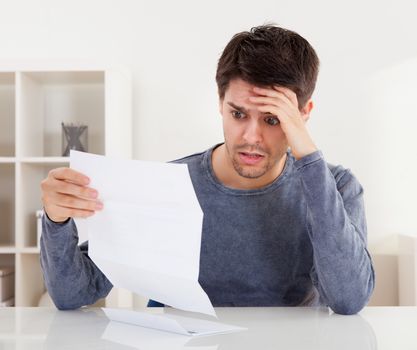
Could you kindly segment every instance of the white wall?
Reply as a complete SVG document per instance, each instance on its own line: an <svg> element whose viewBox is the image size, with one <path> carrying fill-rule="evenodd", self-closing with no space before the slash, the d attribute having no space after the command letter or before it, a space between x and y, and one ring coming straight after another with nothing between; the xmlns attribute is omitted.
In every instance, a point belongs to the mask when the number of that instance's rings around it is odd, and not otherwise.
<svg viewBox="0 0 417 350"><path fill-rule="evenodd" d="M412 1L295 1L291 0L225 1L163 1L89 0L56 1L48 0L8 1L0 0L0 59L83 60L122 64L130 68L134 78L134 156L141 159L166 160L203 150L222 139L221 122L217 107L216 87L214 78L217 61L222 50L233 34L268 21L273 21L306 37L316 49L321 59L321 71L315 96L316 107L309 123L314 138L329 162L342 164L352 169L365 188L370 246L376 252L391 254L396 248L394 235L401 232L417 235L416 206L417 191L414 179L417 172L417 114L416 109L417 83L417 5Z"/></svg>

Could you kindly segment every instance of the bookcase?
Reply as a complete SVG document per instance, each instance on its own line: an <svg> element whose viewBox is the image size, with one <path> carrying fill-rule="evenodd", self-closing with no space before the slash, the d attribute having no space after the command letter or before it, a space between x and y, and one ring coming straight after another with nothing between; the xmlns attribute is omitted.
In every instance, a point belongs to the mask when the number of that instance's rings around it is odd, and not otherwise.
<svg viewBox="0 0 417 350"><path fill-rule="evenodd" d="M42 209L40 183L54 167L69 166L69 157L62 157L62 122L88 125L88 152L104 155L127 158L132 157L131 78L129 72L122 68L111 68L103 66L76 64L37 63L29 63L0 65L0 266L13 266L15 271L15 306L36 306L45 291L39 260L39 248L37 244L37 226L36 211ZM117 304L118 299L125 292L114 290L108 298L112 305Z"/></svg>

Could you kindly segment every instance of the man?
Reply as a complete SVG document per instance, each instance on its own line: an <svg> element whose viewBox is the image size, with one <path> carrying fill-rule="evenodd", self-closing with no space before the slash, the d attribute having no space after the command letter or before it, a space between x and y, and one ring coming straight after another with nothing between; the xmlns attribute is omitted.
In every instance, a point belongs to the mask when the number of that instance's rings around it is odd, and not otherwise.
<svg viewBox="0 0 417 350"><path fill-rule="evenodd" d="M371 259L366 249L367 236L362 187L349 170L326 163L307 130L306 124L313 106L312 97L318 73L319 61L314 50L306 40L294 32L268 24L236 34L226 47L219 61L216 75L225 142L206 151L175 161L187 164L196 193L204 214L199 281L215 306L256 306L329 305L336 313L347 314L357 313L367 303L374 288L374 272ZM77 232L72 217L89 217L102 208L97 190L88 187L89 178L67 167L51 171L41 186L45 212L41 245L41 262L48 291L58 308L68 309L94 303L97 299L106 296L113 286L88 257L88 245L78 246Z"/></svg>

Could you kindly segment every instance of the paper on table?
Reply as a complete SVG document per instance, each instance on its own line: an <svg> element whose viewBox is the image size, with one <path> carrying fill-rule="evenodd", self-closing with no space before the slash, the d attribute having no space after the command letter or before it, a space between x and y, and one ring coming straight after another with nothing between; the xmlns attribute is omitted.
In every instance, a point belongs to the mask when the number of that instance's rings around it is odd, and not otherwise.
<svg viewBox="0 0 417 350"><path fill-rule="evenodd" d="M106 327L101 337L104 340L123 345L131 348L143 350L160 350L162 349L177 350L186 348L188 350L217 350L218 346L206 348L194 347L190 348L188 344L193 338L178 334L160 331L148 328L139 327L136 325L112 321L110 321Z"/></svg>
<svg viewBox="0 0 417 350"><path fill-rule="evenodd" d="M102 308L106 315L110 320L120 322L137 325L148 328L152 328L169 332L181 334L189 336L202 336L228 333L246 330L245 328L204 320L169 314L152 314L144 312L129 310L106 308Z"/></svg>
<svg viewBox="0 0 417 350"><path fill-rule="evenodd" d="M70 167L88 176L91 180L90 186L98 190L104 209L87 219L89 246L89 255L114 286L127 289L165 304L177 308L216 316L214 309L207 295L198 283L202 222L203 214L196 197L186 164L173 164L132 160L115 159L76 151L70 151Z"/></svg>

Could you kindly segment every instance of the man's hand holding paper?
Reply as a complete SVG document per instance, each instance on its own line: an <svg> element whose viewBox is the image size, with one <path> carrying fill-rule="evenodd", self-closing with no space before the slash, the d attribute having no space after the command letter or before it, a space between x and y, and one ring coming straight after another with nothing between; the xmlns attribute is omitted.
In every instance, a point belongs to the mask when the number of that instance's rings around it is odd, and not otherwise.
<svg viewBox="0 0 417 350"><path fill-rule="evenodd" d="M188 171L187 165L113 159L79 152L71 151L71 168L91 178L91 187L96 188L100 191L100 199L104 205L104 209L88 219L89 256L115 286L124 288L171 306L185 310L215 315L213 307L207 295L198 283L202 222L203 214L199 205Z"/></svg>
<svg viewBox="0 0 417 350"><path fill-rule="evenodd" d="M56 222L64 222L70 217L76 218L78 217L83 218L92 216L98 210L102 210L102 203L97 199L99 194L95 189L88 187L90 180L88 177L70 168L58 168L50 171L46 179L41 182L41 186L43 193L42 200L45 211L50 219Z"/></svg>

